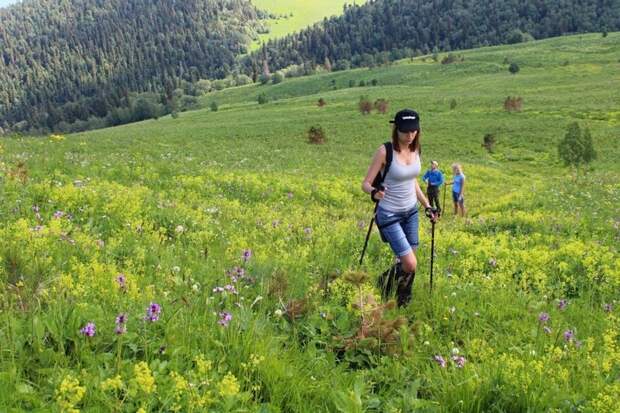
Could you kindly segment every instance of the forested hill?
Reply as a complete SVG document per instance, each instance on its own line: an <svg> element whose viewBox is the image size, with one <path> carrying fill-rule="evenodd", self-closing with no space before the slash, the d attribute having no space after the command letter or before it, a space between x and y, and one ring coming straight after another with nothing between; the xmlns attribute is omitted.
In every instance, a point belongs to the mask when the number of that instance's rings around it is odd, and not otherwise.
<svg viewBox="0 0 620 413"><path fill-rule="evenodd" d="M18 129L49 128L61 122L69 123L94 117L101 119L108 114L111 108L122 106L128 92L137 91L166 92L168 99L181 80L194 81L200 78L223 77L230 71L238 54L244 52L258 25L257 10L246 0L26 0L20 4L0 10L0 128L18 125Z"/></svg>
<svg viewBox="0 0 620 413"><path fill-rule="evenodd" d="M246 70L257 61L267 59L271 70L305 62L323 64L327 59L337 68L346 68L350 66L367 66L378 57L382 60L438 50L446 51L507 43L515 43L532 38L539 39L573 33L612 30L620 30L620 1L616 0L374 0L362 6L349 6L342 16L330 19L298 33L272 41L245 61Z"/></svg>

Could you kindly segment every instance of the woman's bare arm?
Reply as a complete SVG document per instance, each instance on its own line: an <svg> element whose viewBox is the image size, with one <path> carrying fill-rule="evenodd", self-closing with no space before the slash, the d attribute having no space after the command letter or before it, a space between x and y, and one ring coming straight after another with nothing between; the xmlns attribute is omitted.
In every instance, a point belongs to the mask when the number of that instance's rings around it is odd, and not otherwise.
<svg viewBox="0 0 620 413"><path fill-rule="evenodd" d="M417 198L420 202L425 208L430 208L430 204L428 200L421 189L417 180L416 178L415 182L415 186L416 194Z"/></svg>

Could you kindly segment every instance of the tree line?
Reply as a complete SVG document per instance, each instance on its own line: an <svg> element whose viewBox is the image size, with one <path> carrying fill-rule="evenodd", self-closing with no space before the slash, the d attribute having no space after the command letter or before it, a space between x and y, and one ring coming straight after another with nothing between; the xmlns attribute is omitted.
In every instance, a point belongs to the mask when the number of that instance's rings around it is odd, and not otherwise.
<svg viewBox="0 0 620 413"><path fill-rule="evenodd" d="M61 125L90 122L112 124L123 116L118 114L146 102L164 106L157 111L170 113L175 110L175 89L190 89L185 83L194 83L203 78L223 78L234 70L237 56L243 54L261 26L261 14L246 0L78 0L26 0L21 3L0 11L0 127L13 130L43 131L56 129ZM140 100L135 99L135 93L148 93ZM125 117L139 119L140 112Z"/></svg>
<svg viewBox="0 0 620 413"><path fill-rule="evenodd" d="M620 3L616 0L373 0L361 6L346 6L342 16L331 18L300 32L266 43L262 49L242 59L245 73L255 73L257 69L267 67L273 71L293 65L310 64L327 66L336 70L369 66L400 58L436 52L526 41L533 38L539 39L573 33L603 31L620 29Z"/></svg>
<svg viewBox="0 0 620 413"><path fill-rule="evenodd" d="M571 33L614 30L620 30L620 2L612 0L372 0L363 5L345 6L342 16L326 19L298 33L270 41L257 51L248 54L247 46L265 28L262 21L270 15L257 9L247 0L26 0L0 12L0 130L31 133L72 132L153 118L197 107L197 96L213 90L255 82L280 82L286 77L304 76L320 70L346 70L353 67L370 67L406 57L505 43L513 43Z"/></svg>

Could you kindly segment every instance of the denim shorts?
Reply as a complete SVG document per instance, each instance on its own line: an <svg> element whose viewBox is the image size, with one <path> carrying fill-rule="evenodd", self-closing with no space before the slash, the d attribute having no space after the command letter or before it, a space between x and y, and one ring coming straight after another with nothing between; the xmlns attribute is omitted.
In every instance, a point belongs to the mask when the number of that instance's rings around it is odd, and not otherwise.
<svg viewBox="0 0 620 413"><path fill-rule="evenodd" d="M417 206L405 212L394 212L388 211L379 206L376 213L376 222L382 234L389 244L397 257L401 257L409 254L409 252L416 250L419 242L419 236L418 232L419 222L419 216Z"/></svg>
<svg viewBox="0 0 620 413"><path fill-rule="evenodd" d="M464 198L462 195L459 200L459 193L455 192L452 192L452 196L454 204L455 203L459 203L463 204L464 202Z"/></svg>

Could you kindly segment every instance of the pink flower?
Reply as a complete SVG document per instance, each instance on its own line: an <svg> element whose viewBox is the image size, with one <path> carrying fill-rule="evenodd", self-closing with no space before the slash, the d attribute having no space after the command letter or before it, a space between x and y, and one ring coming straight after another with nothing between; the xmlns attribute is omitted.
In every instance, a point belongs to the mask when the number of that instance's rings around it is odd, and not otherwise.
<svg viewBox="0 0 620 413"><path fill-rule="evenodd" d="M92 337L95 336L96 332L96 327L94 323L90 322L89 321L80 331L80 333L88 337Z"/></svg>
<svg viewBox="0 0 620 413"><path fill-rule="evenodd" d="M220 320L218 320L218 322L220 325L224 327L228 327L229 324L232 319L232 314L228 312L225 311L220 313L219 312Z"/></svg>
<svg viewBox="0 0 620 413"><path fill-rule="evenodd" d="M446 368L447 364L444 358L440 355L435 355L433 358L434 361L438 363L441 368Z"/></svg>
<svg viewBox="0 0 620 413"><path fill-rule="evenodd" d="M466 359L462 356L458 356L456 355L452 357L452 359L458 368L463 368L466 362L467 362Z"/></svg>

